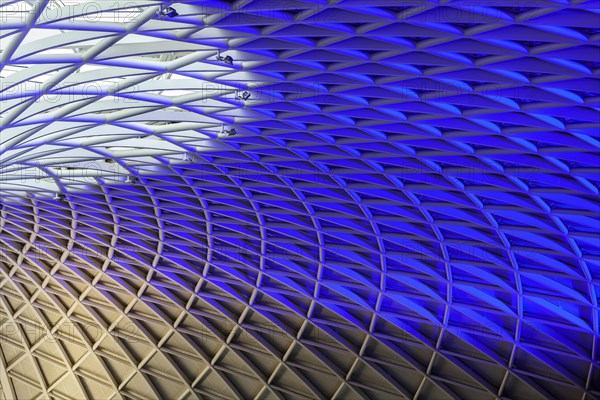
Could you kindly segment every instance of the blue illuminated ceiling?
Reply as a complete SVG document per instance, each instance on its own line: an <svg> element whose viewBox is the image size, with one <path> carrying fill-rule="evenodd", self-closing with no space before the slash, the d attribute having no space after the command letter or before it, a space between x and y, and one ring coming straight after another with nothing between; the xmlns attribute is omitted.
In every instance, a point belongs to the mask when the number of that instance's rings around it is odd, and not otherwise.
<svg viewBox="0 0 600 400"><path fill-rule="evenodd" d="M594 399L600 397L600 292L599 13L597 1L412 1L384 0L256 1L129 1L0 0L0 197L0 397L26 399L474 399ZM174 18L160 14L169 4L177 11Z"/></svg>

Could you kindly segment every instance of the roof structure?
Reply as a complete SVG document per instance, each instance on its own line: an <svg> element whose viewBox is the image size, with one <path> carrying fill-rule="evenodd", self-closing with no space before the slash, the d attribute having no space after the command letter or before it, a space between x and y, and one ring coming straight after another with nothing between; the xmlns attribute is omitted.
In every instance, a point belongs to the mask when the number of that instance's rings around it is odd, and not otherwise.
<svg viewBox="0 0 600 400"><path fill-rule="evenodd" d="M117 0L0 0L0 399L474 399L533 399L588 400L600 398L600 215L599 10L597 1L282 0L197 1Z"/></svg>

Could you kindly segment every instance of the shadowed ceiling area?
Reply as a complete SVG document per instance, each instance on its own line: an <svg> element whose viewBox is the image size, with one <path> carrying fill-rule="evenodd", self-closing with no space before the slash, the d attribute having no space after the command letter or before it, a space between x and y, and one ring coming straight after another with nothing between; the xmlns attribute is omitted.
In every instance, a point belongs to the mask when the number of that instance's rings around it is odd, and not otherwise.
<svg viewBox="0 0 600 400"><path fill-rule="evenodd" d="M450 1L349 0L129 1L0 0L0 399L233 399L590 400L600 398L600 111L600 12L597 1Z"/></svg>

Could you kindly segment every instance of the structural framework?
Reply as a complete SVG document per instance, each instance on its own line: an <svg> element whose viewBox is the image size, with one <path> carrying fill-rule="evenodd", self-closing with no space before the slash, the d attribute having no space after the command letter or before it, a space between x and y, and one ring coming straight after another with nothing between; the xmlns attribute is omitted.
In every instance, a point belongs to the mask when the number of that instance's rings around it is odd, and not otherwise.
<svg viewBox="0 0 600 400"><path fill-rule="evenodd" d="M0 0L0 397L7 399L501 399L594 399L600 397L599 80L599 4L594 1L257 0L168 2L153 0Z"/></svg>

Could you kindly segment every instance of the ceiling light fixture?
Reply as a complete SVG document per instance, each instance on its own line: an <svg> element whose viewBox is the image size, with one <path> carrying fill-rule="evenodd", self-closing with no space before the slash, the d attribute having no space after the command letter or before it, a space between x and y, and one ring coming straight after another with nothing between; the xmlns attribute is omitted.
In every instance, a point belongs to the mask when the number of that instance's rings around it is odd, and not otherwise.
<svg viewBox="0 0 600 400"><path fill-rule="evenodd" d="M218 50L217 60L224 62L225 64L232 65L233 63L233 59L230 55L222 56L221 57L220 50Z"/></svg>
<svg viewBox="0 0 600 400"><path fill-rule="evenodd" d="M219 136L227 136L225 137L233 136L237 134L237 132L234 127L228 130L225 129L225 125L223 125L221 131L219 132Z"/></svg>
<svg viewBox="0 0 600 400"><path fill-rule="evenodd" d="M176 10L172 7L166 7L166 8L161 11L160 10L160 15L163 16L167 16L171 18L173 18L179 16L179 15Z"/></svg>
<svg viewBox="0 0 600 400"><path fill-rule="evenodd" d="M242 92L236 91L236 99L239 100L246 101L250 99L251 97L251 93L248 91L246 90Z"/></svg>

